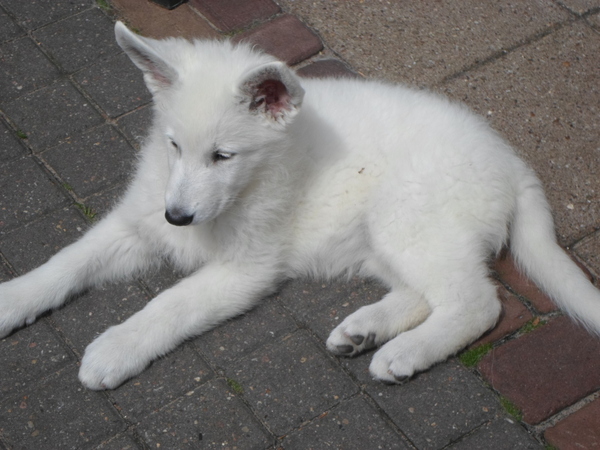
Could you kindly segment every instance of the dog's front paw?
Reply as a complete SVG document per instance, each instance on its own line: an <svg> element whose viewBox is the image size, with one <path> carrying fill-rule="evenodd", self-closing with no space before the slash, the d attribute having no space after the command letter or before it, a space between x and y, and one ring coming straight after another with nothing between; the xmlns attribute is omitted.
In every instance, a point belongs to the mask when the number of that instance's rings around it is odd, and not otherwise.
<svg viewBox="0 0 600 450"><path fill-rule="evenodd" d="M329 351L335 354L343 356L352 356L375 347L378 343L375 331L368 328L353 318L356 313L347 318L331 332L326 344Z"/></svg>
<svg viewBox="0 0 600 450"><path fill-rule="evenodd" d="M392 383L394 384L401 383L409 379L416 373L427 369L441 359L433 357L435 352L430 352L426 351L427 345L420 343L406 335L401 335L388 342L378 351L374 355L369 368L370 373L374 379L388 384Z"/></svg>
<svg viewBox="0 0 600 450"><path fill-rule="evenodd" d="M374 355L369 368L369 372L374 379L387 384L396 384L401 383L409 379L413 375L414 370L406 364L401 361L401 357L387 354L382 349Z"/></svg>
<svg viewBox="0 0 600 450"><path fill-rule="evenodd" d="M367 350L374 348L389 339L386 320L382 320L378 311L379 305L375 304L362 307L344 319L331 333L326 343L328 350L335 354L343 356L353 356Z"/></svg>
<svg viewBox="0 0 600 450"><path fill-rule="evenodd" d="M118 326L110 328L87 347L80 367L79 378L82 384L89 389L95 390L114 389L130 378L140 373L151 361L142 356L133 336L128 336L120 330Z"/></svg>
<svg viewBox="0 0 600 450"><path fill-rule="evenodd" d="M18 291L9 285L9 283L0 284L0 339L8 335L15 329L34 323L36 319L36 314L30 310L25 302L21 298Z"/></svg>
<svg viewBox="0 0 600 450"><path fill-rule="evenodd" d="M375 343L376 337L375 333L369 333L365 336L359 333L352 334L339 327L332 331L326 343L328 350L335 354L342 356L353 356L371 348L375 347Z"/></svg>

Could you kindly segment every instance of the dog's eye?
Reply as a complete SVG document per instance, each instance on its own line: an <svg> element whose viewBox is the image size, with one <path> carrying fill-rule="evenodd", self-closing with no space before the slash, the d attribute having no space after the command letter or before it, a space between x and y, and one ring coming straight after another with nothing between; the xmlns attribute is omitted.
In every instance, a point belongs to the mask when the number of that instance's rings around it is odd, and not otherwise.
<svg viewBox="0 0 600 450"><path fill-rule="evenodd" d="M178 144L173 140L171 139L169 139L169 142L172 148L175 148L173 149L178 150L179 148Z"/></svg>
<svg viewBox="0 0 600 450"><path fill-rule="evenodd" d="M234 155L234 153L225 151L217 150L212 153L212 159L214 163L221 161L227 160L231 159Z"/></svg>

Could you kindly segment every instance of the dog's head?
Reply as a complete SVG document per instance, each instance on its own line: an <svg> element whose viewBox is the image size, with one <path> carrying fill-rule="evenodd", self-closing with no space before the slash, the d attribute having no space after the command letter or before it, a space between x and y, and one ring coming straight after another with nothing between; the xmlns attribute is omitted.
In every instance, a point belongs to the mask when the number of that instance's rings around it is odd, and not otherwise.
<svg viewBox="0 0 600 450"><path fill-rule="evenodd" d="M154 40L134 34L118 21L115 27L117 41L134 63L143 72L146 85L153 95L157 117L155 121L162 135L161 145L167 155L170 173L165 195L167 220L174 225L198 224L218 217L260 179L260 172L280 160L283 152L287 151L286 140L287 129L299 111L305 93L296 75L284 64L245 45L234 46L228 42L198 41L191 42L181 39Z"/></svg>

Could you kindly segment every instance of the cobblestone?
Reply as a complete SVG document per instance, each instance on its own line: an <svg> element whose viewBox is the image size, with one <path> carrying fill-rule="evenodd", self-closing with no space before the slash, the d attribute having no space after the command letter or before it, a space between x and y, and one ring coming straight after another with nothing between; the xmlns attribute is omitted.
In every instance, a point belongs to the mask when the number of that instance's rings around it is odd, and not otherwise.
<svg viewBox="0 0 600 450"><path fill-rule="evenodd" d="M151 100L140 75L115 44L111 22L118 16L145 36L244 39L298 68L302 77L363 76L427 86L461 100L488 118L540 174L556 213L560 244L573 246L577 260L595 276L600 272L596 250L600 188L595 155L598 139L598 58L600 3L582 0L482 3L395 3L274 0L194 0L171 11L141 0L112 0L106 11L85 0L0 1L0 282L35 268L78 237L112 206L124 189L130 168L151 120ZM86 345L103 329L120 322L182 276L168 269L81 294L66 305L0 341L0 449L288 448L533 449L551 445L560 450L598 447L600 341L564 317L530 281L518 273L509 254L492 264L505 312L497 327L472 345L492 349L474 368L466 368L455 357L398 386L385 386L372 380L368 370L373 351L354 358L335 358L324 349L328 332L353 311L382 297L387 290L372 280L290 281L253 311L186 343L113 392L87 392L77 380L77 368Z"/></svg>

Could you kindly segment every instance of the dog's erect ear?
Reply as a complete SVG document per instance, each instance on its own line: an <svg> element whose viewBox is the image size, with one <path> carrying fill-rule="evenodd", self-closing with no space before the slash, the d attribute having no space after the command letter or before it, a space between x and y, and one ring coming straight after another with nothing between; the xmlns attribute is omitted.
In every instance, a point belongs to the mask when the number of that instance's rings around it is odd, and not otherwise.
<svg viewBox="0 0 600 450"><path fill-rule="evenodd" d="M143 71L145 83L153 96L162 90L171 86L177 80L177 73L175 69L161 57L157 53L152 47L154 40L138 36L129 30L122 22L118 21L115 25L115 34L117 42L120 46L130 58L135 65Z"/></svg>
<svg viewBox="0 0 600 450"><path fill-rule="evenodd" d="M282 125L289 123L298 112L304 96L304 90L301 86L297 77L283 62L273 62L258 67L250 71L243 76L238 88L244 104L248 104L249 111L261 114L269 120Z"/></svg>

